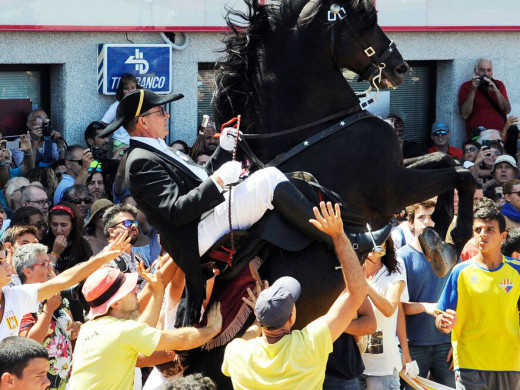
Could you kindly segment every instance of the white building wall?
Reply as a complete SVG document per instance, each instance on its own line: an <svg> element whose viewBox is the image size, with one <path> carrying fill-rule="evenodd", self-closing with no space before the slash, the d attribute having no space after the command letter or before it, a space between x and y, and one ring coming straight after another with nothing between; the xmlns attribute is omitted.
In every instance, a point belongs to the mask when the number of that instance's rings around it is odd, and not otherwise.
<svg viewBox="0 0 520 390"><path fill-rule="evenodd" d="M83 131L89 122L100 119L115 97L101 95L97 91L97 45L101 43L130 43L127 38L134 43L163 43L158 33L127 33L49 32L0 32L0 64L52 64L51 77L51 116L56 129L63 129L69 143L83 143ZM515 54L520 52L520 34L515 32L410 32L387 34L396 42L405 60L422 60L437 61L437 84L436 107L437 119L447 121L453 128L452 143L459 147L465 138L464 125L458 113L457 94L460 84L471 77L474 61L480 56L492 58L494 65L494 76L505 83L513 109L512 114L520 115L520 72ZM221 35L216 33L189 33L189 44L185 51L174 51L173 89L175 93L183 93L185 98L172 104L172 139L182 138L190 142L194 141L197 122L197 75L199 62L215 62L220 55L217 51L222 48Z"/></svg>
<svg viewBox="0 0 520 390"><path fill-rule="evenodd" d="M486 57L493 60L494 78L504 81L512 107L511 115L520 116L520 71L516 53L520 53L520 32L415 32L413 33L389 33L389 37L396 42L401 53L406 60L425 60L438 61L437 72L436 110L437 119L447 121L452 127L452 144L460 147L465 139L465 128L464 123L459 114L457 99L459 86L465 81L470 79L473 75L474 62L481 57Z"/></svg>

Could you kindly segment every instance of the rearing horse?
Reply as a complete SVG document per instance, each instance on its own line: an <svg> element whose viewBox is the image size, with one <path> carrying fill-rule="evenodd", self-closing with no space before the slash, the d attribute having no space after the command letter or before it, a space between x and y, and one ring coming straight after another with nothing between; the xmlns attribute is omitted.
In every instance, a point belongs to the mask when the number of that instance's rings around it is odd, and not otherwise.
<svg viewBox="0 0 520 390"><path fill-rule="evenodd" d="M249 10L247 14L229 10L228 24L234 33L225 38L227 57L217 65L214 118L218 125L239 114L243 115L242 129L253 151L265 163L341 120L359 105L359 100L343 76L342 69L348 68L381 89L401 84L408 67L397 49L377 24L377 14L371 0L283 0L277 4L262 6L255 0L245 0ZM413 161L412 166L419 169L405 169L397 136L390 126L378 118L372 117L351 124L336 134L306 148L300 153L278 165L283 172L303 170L312 173L321 184L339 194L345 201L348 215L357 215L370 222L375 229L384 227L395 212L407 206L457 188L460 198L458 223L451 235L459 253L471 234L473 181L469 172L461 167L437 168L450 165L451 158L429 156ZM283 131L300 127L301 131Z"/></svg>
<svg viewBox="0 0 520 390"><path fill-rule="evenodd" d="M322 184L341 196L350 219L368 220L374 229L380 229L388 224L393 214L407 206L456 188L459 192L459 217L452 236L459 252L471 234L471 220L474 183L468 170L458 167L433 169L448 158L437 155L413 161L414 166L427 169L405 169L398 138L392 127L373 115L359 120L359 101L342 74L341 68L348 68L381 89L401 84L408 67L394 44L377 25L377 14L371 0L286 0L262 6L257 0L245 0L248 7L247 14L229 10L227 20L232 32L225 39L226 57L217 64L216 89L214 97L214 116L218 126L241 113L244 137L263 165L299 144L301 150L288 159L278 159L278 168L285 172L308 171ZM313 243L300 252L271 250L259 272L271 283L280 276L291 275L302 283L302 294L297 304L297 327L301 327L325 312L344 287L334 254L318 243ZM199 365L190 367L193 371L201 370L218 380L219 366L211 361L222 352L217 349L198 359ZM342 129L316 143L308 141L310 137L338 126ZM346 231L360 230L359 226L345 222Z"/></svg>

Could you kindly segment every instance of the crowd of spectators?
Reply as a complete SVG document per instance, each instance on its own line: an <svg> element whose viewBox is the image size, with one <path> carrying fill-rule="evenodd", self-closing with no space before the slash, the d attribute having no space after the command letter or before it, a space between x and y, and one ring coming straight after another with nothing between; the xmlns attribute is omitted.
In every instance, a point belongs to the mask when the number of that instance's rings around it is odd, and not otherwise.
<svg viewBox="0 0 520 390"><path fill-rule="evenodd" d="M510 106L504 84L493 78L492 61L480 58L475 65L475 77L461 86L459 96L460 113L466 124L468 137L461 150L450 144L451 128L440 119L429 128L432 144L429 150L403 139L403 118L393 114L386 119L398 134L405 158L436 152L445 153L470 170L477 183L474 235L462 252L460 265L442 277L435 274L418 240L423 230L434 225L435 198L410 206L399 215L390 239L381 248L370 253L359 265L347 237L339 233L339 211L323 205L316 213L315 227L331 237L343 270L346 288L327 313L300 331L291 330L296 317L295 306L301 288L297 280L281 279L270 287L261 285L244 300L254 310L257 322L227 348L221 372L230 377L235 388L262 388L397 389L410 386L399 380L399 372L414 373L453 388L470 389L476 379L488 384L483 388L510 389L520 385L518 314L512 307L518 304L517 290L520 249L520 170L517 162L518 118L508 116ZM181 377L182 365L176 351L199 347L220 331L222 320L218 306L208 308L208 321L204 327L174 329L175 312L184 287L184 275L167 254L161 253L160 238L130 194L124 173L129 137L124 127L117 130L112 139L99 136L115 117L120 100L140 87L133 75L123 75L113 104L101 120L90 123L85 129L85 145L68 145L60 133L50 128L48 116L41 108L28 114L27 133L20 136L17 149L7 149L5 140L0 140L0 288L0 389L84 389L89 388L214 389L216 384L201 375ZM169 148L203 166L219 145L213 121L197 129L197 139L191 147L182 140L173 141ZM500 303L488 282L483 290L461 289L467 278L481 278L485 270L507 295ZM470 305L479 300L494 308L479 307L496 318L480 327ZM500 339L499 321L509 322L502 341L493 343L493 337ZM160 365L173 362L178 366L174 374ZM471 338L467 332L481 333L480 341ZM490 361L501 352L500 364ZM474 355L477 345L485 351ZM271 304L278 301L275 316Z"/></svg>

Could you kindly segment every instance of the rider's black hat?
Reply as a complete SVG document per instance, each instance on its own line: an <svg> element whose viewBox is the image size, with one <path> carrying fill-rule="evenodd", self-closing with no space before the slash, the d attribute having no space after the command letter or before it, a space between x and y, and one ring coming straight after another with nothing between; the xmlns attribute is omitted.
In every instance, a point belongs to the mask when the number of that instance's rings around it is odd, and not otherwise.
<svg viewBox="0 0 520 390"><path fill-rule="evenodd" d="M120 127L126 124L131 120L152 108L157 106L161 106L167 103L178 100L184 97L182 94L171 94L159 95L149 90L141 89L132 92L121 99L116 112L116 119L102 131L101 137L107 137Z"/></svg>

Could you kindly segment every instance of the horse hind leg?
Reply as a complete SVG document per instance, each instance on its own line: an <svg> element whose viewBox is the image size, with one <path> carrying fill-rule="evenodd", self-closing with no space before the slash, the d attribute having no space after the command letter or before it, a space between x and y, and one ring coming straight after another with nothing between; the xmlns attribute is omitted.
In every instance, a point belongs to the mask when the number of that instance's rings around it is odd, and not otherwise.
<svg viewBox="0 0 520 390"><path fill-rule="evenodd" d="M476 186L476 182L470 172L466 169L462 167L455 168L461 177L461 181L457 187L458 194L459 198L458 215L455 227L450 234L456 249L459 256L468 240L472 237L473 213L473 203Z"/></svg>

